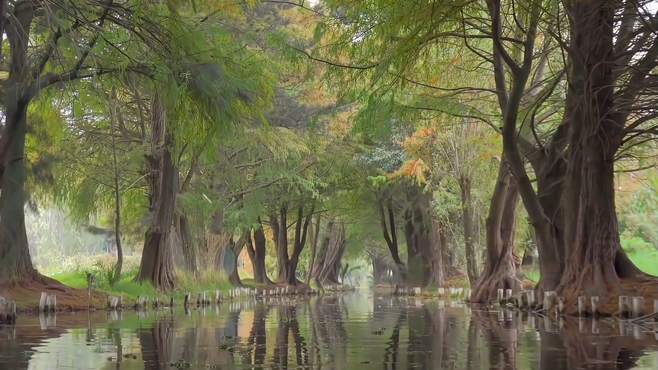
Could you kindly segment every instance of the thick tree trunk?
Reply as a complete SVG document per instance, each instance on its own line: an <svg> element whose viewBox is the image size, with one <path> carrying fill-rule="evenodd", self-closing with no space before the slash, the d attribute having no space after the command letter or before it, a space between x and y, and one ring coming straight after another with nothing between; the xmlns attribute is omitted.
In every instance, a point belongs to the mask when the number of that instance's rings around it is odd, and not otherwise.
<svg viewBox="0 0 658 370"><path fill-rule="evenodd" d="M408 273L407 278L407 284L411 286L425 286L431 283L432 271L432 260L441 255L440 246L437 245L439 241L437 225L433 218L431 206L431 194L426 193L416 186L411 185L407 193L409 205L405 212L405 235L407 246L407 269ZM438 264L436 268L442 268L442 264Z"/></svg>
<svg viewBox="0 0 658 370"><path fill-rule="evenodd" d="M615 152L621 143L621 128L615 120L614 87L613 68L615 64L613 41L615 1L599 2L569 2L567 8L571 26L571 46L569 50L570 69L568 74L569 84L567 114L571 122L568 139L566 180L563 195L563 202L565 221L565 243L569 248L560 285L562 293L571 298L580 294L601 296L601 301L619 292L621 279L634 277L639 273L624 258L620 245L618 223L615 210L614 161Z"/></svg>
<svg viewBox="0 0 658 370"><path fill-rule="evenodd" d="M248 237L246 246L252 266L255 282L259 284L265 284L269 285L274 284L267 275L265 263L266 245L266 238L262 226L253 231L253 239Z"/></svg>
<svg viewBox="0 0 658 370"><path fill-rule="evenodd" d="M6 124L3 136L7 138L6 151L2 165L3 169L0 179L0 281L17 281L35 276L36 272L32 265L26 233L24 212L26 171L25 166L25 138L27 126L26 117L29 101L15 101L5 102L6 114Z"/></svg>
<svg viewBox="0 0 658 370"><path fill-rule="evenodd" d="M561 152L558 148L562 144L555 143L549 150L544 160L531 162L535 171L537 179L537 192L538 200L543 209L545 217L549 219L549 227L533 230L538 251L541 276L538 286L541 291L556 290L563 272L564 250L564 224L563 211L561 205L561 199L564 186L564 178L566 165ZM556 136L552 140L562 140ZM542 233L541 237L536 236L538 232Z"/></svg>
<svg viewBox="0 0 658 370"><path fill-rule="evenodd" d="M279 210L279 214L272 214L270 218L271 227L273 232L273 240L276 248L277 262L277 282L285 282L287 276L289 261L288 252L287 219L287 208L284 204Z"/></svg>
<svg viewBox="0 0 658 370"><path fill-rule="evenodd" d="M235 286L243 286L239 275L238 266L238 262L239 256L249 237L249 233L246 233L236 241L233 240L233 235L228 235L227 242L220 250L219 263L219 268L227 277L230 283Z"/></svg>
<svg viewBox="0 0 658 370"><path fill-rule="evenodd" d="M222 269L223 248L230 243L232 236L230 233L225 232L223 225L223 211L218 211L213 214L206 236L206 242L204 246L199 249L198 269L205 271L216 271Z"/></svg>
<svg viewBox="0 0 658 370"><path fill-rule="evenodd" d="M152 154L149 160L150 165L149 178L151 206L150 205L151 222L146 234L140 267L136 280L151 282L156 289L163 290L169 290L173 288L175 283L174 272L174 261L172 239L172 233L176 196L178 189L178 173L175 168L169 150L171 140L167 134L165 112L162 101L157 96L153 99L152 116L152 133L153 137L152 146Z"/></svg>
<svg viewBox="0 0 658 370"><path fill-rule="evenodd" d="M179 249L182 255L182 265L186 271L196 274L198 272L197 251L195 244L192 237L188 220L185 214L180 213L176 215L175 229L180 245Z"/></svg>
<svg viewBox="0 0 658 370"><path fill-rule="evenodd" d="M511 289L518 292L521 287L521 282L517 279L516 268L516 263L513 253L513 247L515 228L516 207L518 200L517 188L504 160L500 164L495 188L492 197L486 222L486 242L487 251L484 271L474 286L471 299L473 302L484 303L494 302L497 298L497 289Z"/></svg>
<svg viewBox="0 0 658 370"><path fill-rule="evenodd" d="M31 39L30 33L36 7L28 2L19 2L14 4L11 16L4 17L0 22L8 41L10 54L4 61L9 65L9 78L4 81L1 97L5 123L0 132L0 282L14 282L39 276L32 264L27 238L25 225L24 204L26 200L25 187L26 176L25 143L27 128L27 112L29 104L38 91L38 87L35 83L28 59L28 46ZM6 16L9 10L6 1L2 1L1 13Z"/></svg>
<svg viewBox="0 0 658 370"><path fill-rule="evenodd" d="M459 180L461 196L462 219L465 248L465 253L467 269L467 273L470 285L474 285L477 279L478 272L477 267L477 258L474 245L476 237L475 231L473 223L474 219L473 210L471 190L471 179L463 174Z"/></svg>
<svg viewBox="0 0 658 370"><path fill-rule="evenodd" d="M340 283L339 275L341 264L341 259L344 252L346 243L345 236L345 225L341 222L332 222L328 224L327 236L323 244L322 252L318 255L314 269L315 273L313 277L322 283L336 284Z"/></svg>

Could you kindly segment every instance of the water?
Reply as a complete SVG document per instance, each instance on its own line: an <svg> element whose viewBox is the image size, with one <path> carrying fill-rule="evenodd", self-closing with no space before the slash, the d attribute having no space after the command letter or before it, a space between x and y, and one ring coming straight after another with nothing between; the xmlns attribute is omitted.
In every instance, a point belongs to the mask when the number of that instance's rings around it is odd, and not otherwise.
<svg viewBox="0 0 658 370"><path fill-rule="evenodd" d="M611 319L594 321L574 319L555 321L510 311L486 311L468 307L461 303L409 298L379 297L355 293L334 297L256 302L229 303L189 312L164 310L136 313L132 311L110 314L105 312L68 314L47 317L21 316L16 327L0 327L0 369L328 369L534 369L551 370L574 369L658 369L658 344L653 323L640 326Z"/></svg>

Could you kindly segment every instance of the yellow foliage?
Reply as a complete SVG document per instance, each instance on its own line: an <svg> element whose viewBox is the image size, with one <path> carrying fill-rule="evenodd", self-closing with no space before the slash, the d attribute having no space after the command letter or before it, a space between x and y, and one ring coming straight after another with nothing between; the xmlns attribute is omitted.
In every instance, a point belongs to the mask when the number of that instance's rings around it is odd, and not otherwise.
<svg viewBox="0 0 658 370"><path fill-rule="evenodd" d="M387 176L392 179L403 177L410 178L415 181L419 184L424 184L427 180L425 174L430 170L423 160L419 158L419 159L410 160L405 162L398 170Z"/></svg>

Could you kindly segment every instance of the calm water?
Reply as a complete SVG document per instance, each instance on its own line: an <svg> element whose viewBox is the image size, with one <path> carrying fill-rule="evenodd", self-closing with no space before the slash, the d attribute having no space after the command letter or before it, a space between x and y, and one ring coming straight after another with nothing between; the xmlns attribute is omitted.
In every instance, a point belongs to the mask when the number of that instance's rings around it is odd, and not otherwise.
<svg viewBox="0 0 658 370"><path fill-rule="evenodd" d="M20 317L16 327L0 327L0 369L347 369L535 369L550 370L573 369L658 369L658 346L654 325L639 326L613 320L565 320L558 322L514 312L483 311L454 302L382 297L355 293L347 295L299 300L233 303L190 312L162 310L145 312L59 314L55 317Z"/></svg>

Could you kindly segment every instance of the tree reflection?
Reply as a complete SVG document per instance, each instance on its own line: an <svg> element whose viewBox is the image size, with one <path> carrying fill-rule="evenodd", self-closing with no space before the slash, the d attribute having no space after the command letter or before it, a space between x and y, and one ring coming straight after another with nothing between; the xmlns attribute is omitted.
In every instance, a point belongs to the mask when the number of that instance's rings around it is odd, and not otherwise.
<svg viewBox="0 0 658 370"><path fill-rule="evenodd" d="M154 323L152 328L148 329L142 329L138 330L138 335L145 369L154 370L168 367L172 360L172 344L174 339L173 320L169 319L167 320L159 320Z"/></svg>
<svg viewBox="0 0 658 370"><path fill-rule="evenodd" d="M253 315L254 313L252 327L247 342L247 352L248 358L243 362L255 365L263 365L265 361L267 352L266 329L266 319L269 311L269 307L261 303L255 304Z"/></svg>
<svg viewBox="0 0 658 370"><path fill-rule="evenodd" d="M343 368L347 366L346 360L347 354L347 332L344 326L344 319L347 314L347 308L340 296L321 296L311 301L309 305L309 316L315 352L314 363L316 366L321 363L323 357L320 351L324 350L328 363L334 364L335 368Z"/></svg>
<svg viewBox="0 0 658 370"><path fill-rule="evenodd" d="M275 346L272 361L275 369L288 369L289 343L289 339L292 334L296 364L295 368L302 367L307 367L309 363L308 358L308 353L305 340L300 331L297 315L297 307L290 305L281 305L278 309L278 325Z"/></svg>
<svg viewBox="0 0 658 370"><path fill-rule="evenodd" d="M130 368L161 369L165 368L288 369L358 369L373 368L396 369L424 368L429 369L515 369L565 370L570 369L631 369L648 363L638 361L646 349L653 351L658 347L653 327L615 319L596 320L572 318L552 319L540 315L509 311L468 310L463 307L447 307L439 302L393 297L357 301L341 296L325 296L306 300L287 300L269 304L259 303L221 305L214 311L193 310L189 316L179 313L161 315L156 312L146 321L136 321L134 313L127 312L128 321L108 317L104 314L59 316L57 326L40 325L39 316L27 317L17 326L0 326L0 369L46 368L51 363L79 366L79 345L90 348L91 357L106 368Z"/></svg>

